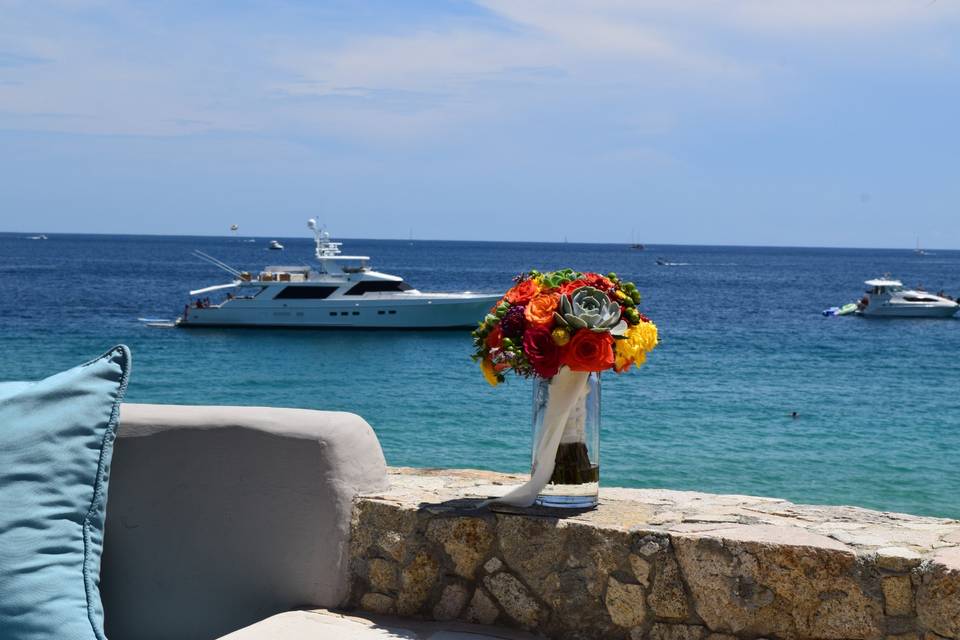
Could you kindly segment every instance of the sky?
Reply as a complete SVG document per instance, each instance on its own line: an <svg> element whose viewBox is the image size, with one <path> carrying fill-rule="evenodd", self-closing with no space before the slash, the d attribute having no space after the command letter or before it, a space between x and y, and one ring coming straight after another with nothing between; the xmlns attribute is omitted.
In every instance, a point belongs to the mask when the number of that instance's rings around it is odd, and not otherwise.
<svg viewBox="0 0 960 640"><path fill-rule="evenodd" d="M955 0L443 0L259 1L0 0L0 231L226 235L234 222L246 236L307 236L306 218L317 217L338 237L502 240L879 247L960 248L960 3Z"/></svg>

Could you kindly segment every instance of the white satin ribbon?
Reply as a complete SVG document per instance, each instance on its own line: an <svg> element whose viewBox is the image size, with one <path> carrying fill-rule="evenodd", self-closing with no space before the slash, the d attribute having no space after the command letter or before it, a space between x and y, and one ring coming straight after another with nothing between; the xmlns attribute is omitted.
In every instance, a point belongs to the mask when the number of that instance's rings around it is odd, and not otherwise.
<svg viewBox="0 0 960 640"><path fill-rule="evenodd" d="M536 446L536 454L530 480L524 484L514 488L503 496L486 501L485 505L497 503L520 507L530 507L553 475L557 451L572 409L585 393L588 382L589 372L572 371L566 367L561 367L560 371L550 380L549 397L546 406L543 423Z"/></svg>

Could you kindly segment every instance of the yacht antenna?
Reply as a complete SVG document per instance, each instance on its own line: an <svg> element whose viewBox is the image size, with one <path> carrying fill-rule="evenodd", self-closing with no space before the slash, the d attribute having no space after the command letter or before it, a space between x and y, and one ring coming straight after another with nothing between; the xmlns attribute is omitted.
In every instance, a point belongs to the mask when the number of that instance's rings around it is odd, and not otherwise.
<svg viewBox="0 0 960 640"><path fill-rule="evenodd" d="M315 218L308 219L307 226L313 231L316 245L315 256L319 266L319 273L328 273L327 266L330 262L337 264L343 261L352 260L360 261L360 267L342 267L343 271L349 273L367 271L366 262L369 258L365 256L342 256L340 248L342 243L332 241L329 233L325 227L321 227Z"/></svg>
<svg viewBox="0 0 960 640"><path fill-rule="evenodd" d="M315 218L308 219L308 226L313 232L315 237L316 249L315 254L318 261L323 265L326 259L340 255L341 252L339 248L341 243L331 241L329 232L318 224Z"/></svg>

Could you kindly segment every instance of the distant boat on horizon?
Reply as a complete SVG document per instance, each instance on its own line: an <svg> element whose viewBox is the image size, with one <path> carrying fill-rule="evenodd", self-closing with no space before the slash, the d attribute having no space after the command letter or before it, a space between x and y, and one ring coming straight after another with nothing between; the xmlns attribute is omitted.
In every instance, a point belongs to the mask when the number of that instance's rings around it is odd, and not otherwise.
<svg viewBox="0 0 960 640"><path fill-rule="evenodd" d="M34 240L48 240L48 237L44 234L39 234L41 235L29 236L25 239Z"/></svg>
<svg viewBox="0 0 960 640"><path fill-rule="evenodd" d="M656 264L659 266L688 266L691 264L687 262L676 262L670 261L662 257L658 257L656 260Z"/></svg>

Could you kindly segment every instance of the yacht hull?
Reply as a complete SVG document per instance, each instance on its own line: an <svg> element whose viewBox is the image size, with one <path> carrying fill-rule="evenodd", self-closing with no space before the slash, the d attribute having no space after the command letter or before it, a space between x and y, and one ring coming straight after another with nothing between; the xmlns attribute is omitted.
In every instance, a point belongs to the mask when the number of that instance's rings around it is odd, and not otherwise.
<svg viewBox="0 0 960 640"><path fill-rule="evenodd" d="M299 304L283 303L279 300L257 301L233 300L218 306L191 308L178 321L178 326L183 328L212 327L265 327L298 328L421 329L472 328L486 315L499 296L493 295L464 298L429 298L409 300L373 300L356 302L342 299L314 301Z"/></svg>
<svg viewBox="0 0 960 640"><path fill-rule="evenodd" d="M948 318L953 316L960 310L960 306L936 305L892 304L880 304L878 305L871 305L861 311L861 315L865 317L901 317L924 318Z"/></svg>

